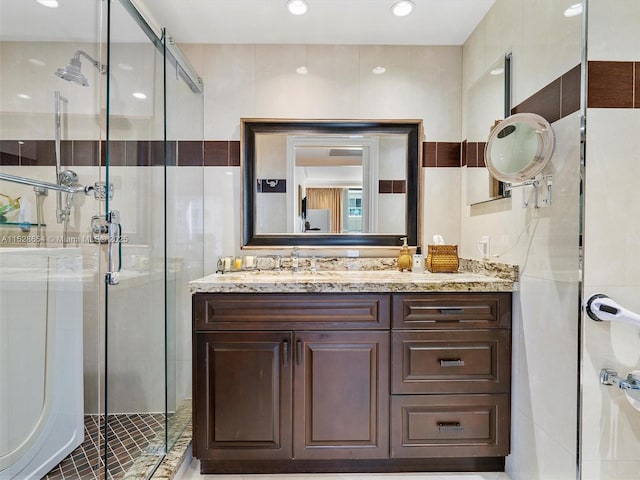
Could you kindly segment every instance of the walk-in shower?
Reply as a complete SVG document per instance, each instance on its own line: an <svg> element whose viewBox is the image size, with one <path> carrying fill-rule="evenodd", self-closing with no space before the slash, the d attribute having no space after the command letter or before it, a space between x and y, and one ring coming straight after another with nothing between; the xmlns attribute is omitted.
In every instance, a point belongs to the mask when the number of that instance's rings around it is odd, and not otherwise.
<svg viewBox="0 0 640 480"><path fill-rule="evenodd" d="M18 239L12 244L1 244L0 287L13 288L18 277L25 295L14 295L10 318L0 309L0 344L22 345L13 330L2 330L3 325L43 324L45 315L25 315L40 307L37 284L21 259L28 258L43 271L51 271L52 259L74 255L79 261L75 270L62 265L54 271L52 287L65 294L72 285L81 288L73 307L49 294L48 301L56 301L55 314L80 320L71 329L80 336L82 361L73 361L81 370L85 442L48 473L39 472L37 478L86 480L95 479L148 478L186 426L191 415L181 415L190 405L190 297L186 288L189 280L203 276L203 171L178 158L195 145L202 151L203 112L202 89L198 77L160 28L149 26L129 0L67 0L56 9L21 0L1 0L0 5L0 54L13 68L0 70L0 193L32 203L36 191L36 208L30 208L31 232L21 232L11 213L0 227L0 239ZM0 380L7 378L26 389L38 381L24 371L0 355ZM116 253L121 269L118 286L107 281L109 245L103 244L105 230L115 231ZM29 347L2 350L41 357L44 353L32 343ZM20 430L0 427L0 455L5 447L3 434L17 438ZM115 210L120 213L121 230L108 229ZM71 333L51 336L68 347ZM48 364L52 371L68 374L68 370ZM0 468L12 480L15 475L2 464ZM13 276L8 266L25 269ZM131 96L141 91L145 98Z"/></svg>

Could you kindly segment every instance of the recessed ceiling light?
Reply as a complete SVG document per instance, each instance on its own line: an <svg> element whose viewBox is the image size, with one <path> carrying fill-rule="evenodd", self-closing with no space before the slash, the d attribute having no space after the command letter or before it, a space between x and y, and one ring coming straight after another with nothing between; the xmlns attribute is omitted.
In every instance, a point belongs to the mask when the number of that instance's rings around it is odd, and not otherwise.
<svg viewBox="0 0 640 480"><path fill-rule="evenodd" d="M57 8L59 5L58 1L56 0L35 0L41 5L50 8Z"/></svg>
<svg viewBox="0 0 640 480"><path fill-rule="evenodd" d="M28 95L23 93L19 93L18 95L17 93L17 97L23 99L28 99L32 98Z"/></svg>
<svg viewBox="0 0 640 480"><path fill-rule="evenodd" d="M123 63L119 63L118 66L121 70L126 71L133 71L134 68L131 65Z"/></svg>
<svg viewBox="0 0 640 480"><path fill-rule="evenodd" d="M400 17L409 15L412 11L415 5L412 0L399 0L392 5L391 9L392 13L396 16L400 16Z"/></svg>
<svg viewBox="0 0 640 480"><path fill-rule="evenodd" d="M383 74L386 72L386 68L381 66L376 66L376 67L372 69L372 72L377 75Z"/></svg>
<svg viewBox="0 0 640 480"><path fill-rule="evenodd" d="M578 4L574 4L567 8L564 12L564 16L567 17L571 17L580 15L582 12L582 4L580 3L576 3Z"/></svg>
<svg viewBox="0 0 640 480"><path fill-rule="evenodd" d="M301 75L305 75L308 74L308 68L305 66L301 66L296 68L296 72Z"/></svg>
<svg viewBox="0 0 640 480"><path fill-rule="evenodd" d="M491 75L499 75L503 73L504 72L504 68L502 67L497 67L493 69L490 72Z"/></svg>
<svg viewBox="0 0 640 480"><path fill-rule="evenodd" d="M39 59L33 58L29 58L28 61L33 64L39 66L46 66L46 63L43 61Z"/></svg>
<svg viewBox="0 0 640 480"><path fill-rule="evenodd" d="M294 15L301 15L305 14L308 8L308 3L304 0L287 0L286 5L289 12Z"/></svg>
<svg viewBox="0 0 640 480"><path fill-rule="evenodd" d="M145 99L147 98L146 94L145 94L141 92L135 92L132 94L135 98L140 99Z"/></svg>

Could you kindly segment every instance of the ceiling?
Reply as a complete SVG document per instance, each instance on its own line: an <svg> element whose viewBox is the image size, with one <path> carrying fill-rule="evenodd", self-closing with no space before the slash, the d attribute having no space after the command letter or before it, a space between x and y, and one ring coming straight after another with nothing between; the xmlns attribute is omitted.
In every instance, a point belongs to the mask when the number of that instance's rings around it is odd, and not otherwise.
<svg viewBox="0 0 640 480"><path fill-rule="evenodd" d="M305 15L293 16L285 9L285 0L138 0L138 4L144 2L160 26L165 26L178 43L270 43L416 45L462 45L496 0L414 0L415 10L407 17L394 17L389 9L396 0L308 0L309 8Z"/></svg>
<svg viewBox="0 0 640 480"><path fill-rule="evenodd" d="M395 0L308 0L310 10L303 16L293 16L285 9L285 0L130 0L145 11L153 24L165 27L177 43L242 43L424 45L462 45L496 0L414 0L415 10L407 17L394 17L389 9ZM50 41L99 42L100 20L100 0L59 0L59 7L54 9L42 7L34 0L0 0L0 39L18 41ZM112 11L112 41L146 41L144 36L118 3L114 1Z"/></svg>

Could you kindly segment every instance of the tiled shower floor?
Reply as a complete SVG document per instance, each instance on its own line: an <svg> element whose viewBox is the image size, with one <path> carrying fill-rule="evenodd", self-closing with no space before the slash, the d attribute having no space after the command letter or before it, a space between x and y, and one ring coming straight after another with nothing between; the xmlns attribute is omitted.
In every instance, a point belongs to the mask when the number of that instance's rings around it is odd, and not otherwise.
<svg viewBox="0 0 640 480"><path fill-rule="evenodd" d="M163 432L165 421L165 414L119 414L109 416L109 443L108 458L109 466L107 479L112 480L122 479L138 457L145 451L154 440L159 432ZM100 415L85 415L85 437L83 443L43 478L47 480L103 480L104 416Z"/></svg>

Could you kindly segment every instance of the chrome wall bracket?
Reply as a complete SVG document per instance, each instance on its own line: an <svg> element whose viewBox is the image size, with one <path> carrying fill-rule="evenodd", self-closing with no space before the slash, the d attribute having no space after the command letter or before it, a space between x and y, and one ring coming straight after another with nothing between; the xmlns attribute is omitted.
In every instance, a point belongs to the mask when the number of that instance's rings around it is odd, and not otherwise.
<svg viewBox="0 0 640 480"><path fill-rule="evenodd" d="M617 386L621 389L626 390L633 390L640 391L640 376L632 373L629 373L626 379L619 377L616 370L607 368L603 368L600 372L600 383L604 385Z"/></svg>
<svg viewBox="0 0 640 480"><path fill-rule="evenodd" d="M543 206L550 206L552 202L552 195L553 175L547 175L539 179L533 179L522 183L516 184L505 183L504 190L506 196L511 196L510 191L516 188L532 186L533 191L533 208L539 208L540 200ZM522 195L522 208L527 208L531 202L526 198L524 189ZM541 200L539 191L541 187L543 191L543 196Z"/></svg>

